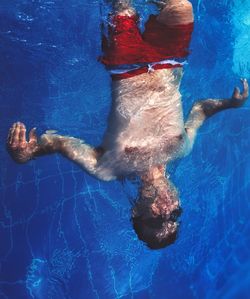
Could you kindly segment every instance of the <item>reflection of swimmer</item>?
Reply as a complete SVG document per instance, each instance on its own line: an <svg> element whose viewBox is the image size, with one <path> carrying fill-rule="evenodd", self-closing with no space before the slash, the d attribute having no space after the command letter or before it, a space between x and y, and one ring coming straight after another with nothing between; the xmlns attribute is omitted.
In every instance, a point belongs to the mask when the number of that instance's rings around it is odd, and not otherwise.
<svg viewBox="0 0 250 299"><path fill-rule="evenodd" d="M243 93L236 89L230 99L209 99L201 101L195 103L186 122L184 123L179 87L182 75L182 67L188 54L188 47L193 27L193 15L191 2L184 0L171 0L158 2L159 15L150 17L145 26L145 31L142 35L137 26L139 19L128 0L119 0L114 3L115 12L112 16L109 29L109 36L103 38L104 57L100 58L112 75L112 94L113 100L107 129L100 147L94 148L78 139L50 133L46 133L38 139L34 129L30 130L28 143L26 139L26 127L21 123L15 123L10 130L7 145L10 154L16 162L23 163L42 155L54 153L60 153L78 164L89 173L102 180L110 180L135 174L141 177L141 186L139 192L139 198L132 211L132 219L134 228L140 239L146 242L149 247L155 249L163 247L175 241L178 226L177 221L180 211L178 192L165 175L165 165L175 158L184 156L191 151L197 131L207 118L224 109L241 107L248 96L248 86L247 81L243 80Z"/></svg>

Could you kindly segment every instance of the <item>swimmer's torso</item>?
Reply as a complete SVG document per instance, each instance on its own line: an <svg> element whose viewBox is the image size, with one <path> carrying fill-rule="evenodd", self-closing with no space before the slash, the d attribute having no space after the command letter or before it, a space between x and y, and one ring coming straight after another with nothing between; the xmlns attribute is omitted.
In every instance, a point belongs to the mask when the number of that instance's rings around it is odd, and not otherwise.
<svg viewBox="0 0 250 299"><path fill-rule="evenodd" d="M184 135L184 127L181 97L179 90L180 81L182 76L182 68L165 69L143 74L127 79L113 82L112 91L112 105L108 122L108 126L101 145L105 149L105 153L98 164L100 168L109 168L118 175L122 175L126 173L143 171L154 164L164 164L172 158L178 156L183 151Z"/></svg>

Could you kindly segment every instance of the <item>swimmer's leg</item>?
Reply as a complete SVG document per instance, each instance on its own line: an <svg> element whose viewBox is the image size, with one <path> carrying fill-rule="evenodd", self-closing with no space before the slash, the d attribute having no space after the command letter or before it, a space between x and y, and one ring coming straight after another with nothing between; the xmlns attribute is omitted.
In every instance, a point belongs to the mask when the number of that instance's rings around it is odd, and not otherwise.
<svg viewBox="0 0 250 299"><path fill-rule="evenodd" d="M244 104L248 97L248 83L246 79L242 79L243 87L243 92L241 93L238 87L236 87L231 98L229 99L208 99L196 102L192 108L187 121L185 124L185 128L187 135L189 143L188 149L189 148L188 152L190 152L194 143L196 135L198 130L202 125L206 119L223 110L232 108L236 108L240 107Z"/></svg>
<svg viewBox="0 0 250 299"><path fill-rule="evenodd" d="M10 128L7 143L7 149L12 158L18 163L24 163L39 156L56 153L59 153L66 157L77 164L85 170L92 175L97 176L97 172L96 165L98 160L101 156L103 154L103 150L100 148L94 148L80 140L72 137L63 136L55 134L43 134L38 140L38 138L35 132L35 128L32 129L29 134L29 141L26 140L26 128L24 124L17 122Z"/></svg>

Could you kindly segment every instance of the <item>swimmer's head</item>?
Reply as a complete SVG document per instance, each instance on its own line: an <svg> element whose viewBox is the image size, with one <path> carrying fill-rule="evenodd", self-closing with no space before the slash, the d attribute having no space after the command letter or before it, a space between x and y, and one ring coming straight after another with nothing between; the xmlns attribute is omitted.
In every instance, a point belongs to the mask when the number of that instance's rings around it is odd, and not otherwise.
<svg viewBox="0 0 250 299"><path fill-rule="evenodd" d="M163 248L175 242L178 231L178 224L177 219L181 212L179 201L178 193L174 186L163 176L147 180L144 176L139 194L139 198L132 210L132 221L134 229L137 234L139 239L145 242L148 247L152 249L158 249Z"/></svg>

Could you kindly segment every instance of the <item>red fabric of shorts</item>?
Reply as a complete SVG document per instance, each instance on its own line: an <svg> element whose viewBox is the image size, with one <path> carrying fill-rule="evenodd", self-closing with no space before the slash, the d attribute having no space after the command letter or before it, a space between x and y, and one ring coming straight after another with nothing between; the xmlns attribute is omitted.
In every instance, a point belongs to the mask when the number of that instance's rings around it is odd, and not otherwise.
<svg viewBox="0 0 250 299"><path fill-rule="evenodd" d="M188 49L193 29L193 23L181 25L167 26L157 21L155 15L151 15L145 25L145 32L141 34L137 24L139 19L138 15L126 16L117 15L112 17L112 25L109 26L109 37L103 39L103 50L104 54L101 60L106 66L115 66L127 64L144 63L149 63L161 61L167 59L186 57L189 53Z"/></svg>

